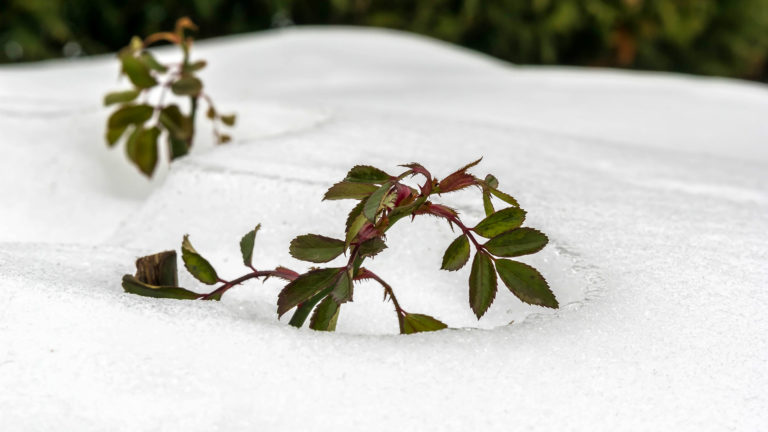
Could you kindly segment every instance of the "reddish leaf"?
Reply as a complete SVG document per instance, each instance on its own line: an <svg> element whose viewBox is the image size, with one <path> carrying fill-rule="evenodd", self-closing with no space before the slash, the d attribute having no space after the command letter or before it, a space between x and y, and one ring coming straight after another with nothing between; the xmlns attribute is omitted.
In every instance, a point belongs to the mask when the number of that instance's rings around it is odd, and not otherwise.
<svg viewBox="0 0 768 432"><path fill-rule="evenodd" d="M281 266L275 267L275 272L276 272L275 276L287 280L292 281L296 279L300 274L290 269Z"/></svg>
<svg viewBox="0 0 768 432"><path fill-rule="evenodd" d="M370 223L366 223L360 230L357 235L358 242L362 243L370 239L380 237L383 235L378 229L376 229L374 225Z"/></svg>
<svg viewBox="0 0 768 432"><path fill-rule="evenodd" d="M400 183L395 183L396 193L397 194L395 200L394 205L397 206L404 202L408 198L409 198L413 195L415 191L410 187Z"/></svg>
<svg viewBox="0 0 768 432"><path fill-rule="evenodd" d="M423 175L426 179L425 183L420 187L422 195L428 195L431 193L433 185L432 176L430 172L425 168L421 165L417 163L409 163L411 164L400 165L410 169L410 175Z"/></svg>
<svg viewBox="0 0 768 432"><path fill-rule="evenodd" d="M434 204L430 202L426 202L424 206L414 212L415 215L422 214L427 214L451 220L457 217L458 213L454 210L446 206L438 204Z"/></svg>
<svg viewBox="0 0 768 432"><path fill-rule="evenodd" d="M464 172L469 169L477 165L482 161L483 157L480 157L480 158L464 166L455 172Z"/></svg>
<svg viewBox="0 0 768 432"><path fill-rule="evenodd" d="M439 184L439 192L442 193L450 192L458 190L478 184L477 179L473 175L462 172L458 172L450 175L442 180Z"/></svg>
<svg viewBox="0 0 768 432"><path fill-rule="evenodd" d="M428 179L431 180L431 173L427 170L421 164L415 163L411 163L409 164L399 165L410 169L412 174L414 175L418 175L419 174L424 176Z"/></svg>

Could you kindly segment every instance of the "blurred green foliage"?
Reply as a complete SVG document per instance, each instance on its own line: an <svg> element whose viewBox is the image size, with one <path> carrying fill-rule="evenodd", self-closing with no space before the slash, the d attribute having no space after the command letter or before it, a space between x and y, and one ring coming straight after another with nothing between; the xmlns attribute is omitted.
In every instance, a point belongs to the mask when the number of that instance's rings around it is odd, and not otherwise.
<svg viewBox="0 0 768 432"><path fill-rule="evenodd" d="M768 0L378 0L193 0L189 1L171 0L125 2L113 0L4 0L0 12L0 62L33 60L70 55L102 53L119 49L135 34L146 35L171 26L177 17L188 15L201 27L199 38L265 29L290 24L339 24L387 27L420 33L469 47L515 63L589 65L673 71L754 79L768 81Z"/></svg>

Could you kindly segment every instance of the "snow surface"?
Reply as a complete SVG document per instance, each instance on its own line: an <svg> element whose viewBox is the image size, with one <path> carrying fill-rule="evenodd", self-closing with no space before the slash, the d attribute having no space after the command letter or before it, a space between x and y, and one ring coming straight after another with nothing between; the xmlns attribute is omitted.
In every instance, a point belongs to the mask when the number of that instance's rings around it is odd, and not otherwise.
<svg viewBox="0 0 768 432"><path fill-rule="evenodd" d="M234 143L213 149L209 141L148 183L125 162L122 150L108 151L101 138L108 111L99 105L102 94L115 88L116 63L111 56L0 68L0 414L1 429L33 431L470 430L765 430L768 420L768 264L768 88L757 84L662 74L513 66L431 40L380 30L304 28L202 42L195 52L210 61L204 78L220 109L239 113ZM563 307L555 313L521 304L502 288L487 317L477 323L467 306L467 268L457 274L438 271L442 251L455 236L437 220L426 219L396 227L389 235L391 247L368 266L387 279L408 311L432 314L458 330L398 337L394 315L375 284L358 286L353 304L344 305L337 334L294 329L275 319L276 280L234 288L221 303L157 300L124 294L119 282L138 256L178 247L184 232L227 278L242 274L237 241L260 221L255 260L258 266L306 268L287 254L289 239L309 231L339 237L349 202L319 202L323 191L356 163L372 164L396 173L398 164L417 160L441 176L482 155L476 174L494 173L529 213L528 224L549 233L551 245L531 260L549 279ZM479 197L469 193L446 199L473 222L481 218ZM183 284L199 287L185 274Z"/></svg>

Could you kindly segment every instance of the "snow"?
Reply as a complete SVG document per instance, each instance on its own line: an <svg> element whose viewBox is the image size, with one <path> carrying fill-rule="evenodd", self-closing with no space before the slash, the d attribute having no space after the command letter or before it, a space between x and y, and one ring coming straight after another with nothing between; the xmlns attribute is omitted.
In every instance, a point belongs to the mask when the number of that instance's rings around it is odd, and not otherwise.
<svg viewBox="0 0 768 432"><path fill-rule="evenodd" d="M759 84L664 74L513 66L431 40L388 31L341 28L303 28L201 42L196 54L210 61L204 79L221 110L239 112L234 143L213 149L201 121L202 146L148 183L125 162L122 150L108 151L101 138L108 111L99 104L102 94L115 88L116 61L111 56L0 68L0 203L0 423L8 430L183 430L187 431L292 430L759 430L768 424L768 341L768 145L768 88ZM390 248L368 265L392 284L407 311L432 314L457 329L399 337L390 303L381 303L381 289L369 283L356 287L354 304L344 306L335 335L294 329L276 320L274 303L280 282L252 283L232 290L220 303L158 300L123 294L119 281L138 256L178 247L184 233L226 278L242 274L237 241L260 221L254 262L264 268L282 264L300 270L307 267L287 255L289 239L308 232L340 237L349 202L320 202L321 194L354 164L368 163L396 173L398 164L417 160L441 176L482 155L476 174L493 173L528 212L528 224L549 233L551 245L531 260L549 280L563 307L557 313L521 304L502 288L488 314L478 323L467 306L467 268L457 274L439 271L441 253L455 236L436 219L401 224L389 233ZM479 196L463 193L445 199L473 223L482 216ZM201 287L182 273L184 286Z"/></svg>

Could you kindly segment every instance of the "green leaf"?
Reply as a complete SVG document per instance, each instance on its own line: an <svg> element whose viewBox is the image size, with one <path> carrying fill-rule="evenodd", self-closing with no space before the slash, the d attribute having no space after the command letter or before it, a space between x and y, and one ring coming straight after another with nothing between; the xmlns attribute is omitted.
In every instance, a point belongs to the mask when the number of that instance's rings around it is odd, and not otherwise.
<svg viewBox="0 0 768 432"><path fill-rule="evenodd" d="M205 60L199 60L194 62L190 65L190 69L193 71L198 71L206 67L207 63Z"/></svg>
<svg viewBox="0 0 768 432"><path fill-rule="evenodd" d="M202 282L209 285L217 283L219 279L213 266L194 249L189 240L188 235L185 235L182 243L182 258L188 271L197 279Z"/></svg>
<svg viewBox="0 0 768 432"><path fill-rule="evenodd" d="M486 249L492 254L496 256L511 257L526 255L537 252L544 248L548 242L548 237L539 231L532 228L519 228L498 235L490 239L485 245Z"/></svg>
<svg viewBox="0 0 768 432"><path fill-rule="evenodd" d="M126 90L128 91L111 92L105 95L104 100L104 105L107 106L117 103L123 103L130 102L136 99L141 92L138 90Z"/></svg>
<svg viewBox="0 0 768 432"><path fill-rule="evenodd" d="M468 238L464 235L461 235L453 241L446 250L444 254L441 268L450 271L455 271L461 269L468 261L470 254L470 246Z"/></svg>
<svg viewBox="0 0 768 432"><path fill-rule="evenodd" d="M486 253L477 252L473 261L469 282L470 292L469 290L470 306L479 320L483 316L495 298L497 287L497 281L496 274L492 260Z"/></svg>
<svg viewBox="0 0 768 432"><path fill-rule="evenodd" d="M187 141L173 137L171 134L167 134L167 138L169 149L169 156L171 161L177 158L188 154L189 149Z"/></svg>
<svg viewBox="0 0 768 432"><path fill-rule="evenodd" d="M168 139L169 153L170 161L185 155L189 152L190 139L193 133L193 123L190 117L183 115L181 111L177 105L173 104L165 107L160 111L159 122L168 130Z"/></svg>
<svg viewBox="0 0 768 432"><path fill-rule="evenodd" d="M151 75L147 66L141 61L132 55L130 54L125 54L120 57L122 64L122 70L136 87L142 89L149 88L157 85L157 80Z"/></svg>
<svg viewBox="0 0 768 432"><path fill-rule="evenodd" d="M386 182L368 197L363 208L363 214L369 221L373 222L375 221L375 217L382 205L392 185L390 182Z"/></svg>
<svg viewBox="0 0 768 432"><path fill-rule="evenodd" d="M157 142L160 132L159 128L154 127L149 129L137 128L137 132L127 144L127 152L131 161L140 169L140 171L148 177L151 177L157 164L158 154Z"/></svg>
<svg viewBox="0 0 768 432"><path fill-rule="evenodd" d="M491 238L503 233L520 227L525 219L526 212L520 208L512 207L496 212L482 220L473 230L482 237Z"/></svg>
<svg viewBox="0 0 768 432"><path fill-rule="evenodd" d="M236 116L235 114L232 114L228 115L224 115L220 116L221 121L226 125L231 127L235 125L236 120Z"/></svg>
<svg viewBox="0 0 768 432"><path fill-rule="evenodd" d="M163 73L167 72L168 68L165 66L159 63L151 53L147 51L145 51L140 54L140 60L150 69Z"/></svg>
<svg viewBox="0 0 768 432"><path fill-rule="evenodd" d="M180 140L187 140L191 137L193 130L193 126L191 118L183 115L181 111L177 105L173 104L165 107L161 110L159 118L160 123L168 130L171 135Z"/></svg>
<svg viewBox="0 0 768 432"><path fill-rule="evenodd" d="M136 139L143 131L143 127L140 125L132 129L131 133L126 140L126 144L125 148L126 154L130 161L132 161L136 158L136 154L137 147L135 143Z"/></svg>
<svg viewBox="0 0 768 432"><path fill-rule="evenodd" d="M486 216L489 216L495 212L495 210L491 200L490 192L486 190L484 190L482 194L483 202L484 209Z"/></svg>
<svg viewBox="0 0 768 432"><path fill-rule="evenodd" d="M485 181L487 185L491 188L498 188L499 183L497 178L494 176L490 174L489 174L485 177Z"/></svg>
<svg viewBox="0 0 768 432"><path fill-rule="evenodd" d="M140 281L131 275L124 275L122 281L122 286L125 292L147 297L176 299L189 300L198 299L200 295L191 291L179 287L165 286L156 286L147 284Z"/></svg>
<svg viewBox="0 0 768 432"><path fill-rule="evenodd" d="M144 45L144 44L141 38L137 36L133 36L130 41L129 46L125 47L131 51L129 52L137 52L143 49Z"/></svg>
<svg viewBox="0 0 768 432"><path fill-rule="evenodd" d="M332 291L331 290L331 295L336 302L340 304L350 301L352 301L353 295L353 283L348 271L344 270L336 282Z"/></svg>
<svg viewBox="0 0 768 432"><path fill-rule="evenodd" d="M256 233L257 233L260 228L260 223L254 228L256 229L250 231L241 238L240 245L241 252L243 259L244 265L248 267L252 267L252 259Z"/></svg>
<svg viewBox="0 0 768 432"><path fill-rule="evenodd" d="M182 96L198 96L201 91L203 86L201 81L197 78L193 76L182 76L181 78L173 82L171 86L171 89L174 94Z"/></svg>
<svg viewBox="0 0 768 432"><path fill-rule="evenodd" d="M507 203L513 206L518 207L519 207L519 205L516 199L511 196L496 189L491 187L492 188L489 188L491 193L498 198Z"/></svg>
<svg viewBox="0 0 768 432"><path fill-rule="evenodd" d="M358 251L360 257L373 257L388 247L385 242L381 237L375 237L365 241L360 244Z"/></svg>
<svg viewBox="0 0 768 432"><path fill-rule="evenodd" d="M425 332L441 330L447 328L447 325L440 321L430 316L421 314L414 314L406 313L405 315L399 317L400 331L401 334L411 334L421 332Z"/></svg>
<svg viewBox="0 0 768 432"><path fill-rule="evenodd" d="M278 316L280 317L289 310L312 297L319 292L334 286L340 275L343 269L337 268L324 268L309 271L291 282L283 288L278 297Z"/></svg>
<svg viewBox="0 0 768 432"><path fill-rule="evenodd" d="M289 322L289 325L299 328L302 327L310 313L318 302L330 294L333 286L330 286L316 294L308 300L305 301L299 304L296 309Z"/></svg>
<svg viewBox="0 0 768 432"><path fill-rule="evenodd" d="M317 263L323 263L331 261L343 253L345 249L345 245L344 241L332 238L314 234L306 234L293 239L290 244L289 251L292 256L297 259Z"/></svg>
<svg viewBox="0 0 768 432"><path fill-rule="evenodd" d="M116 128L108 128L106 135L106 139L109 147L113 147L119 140L127 129L127 126Z"/></svg>
<svg viewBox="0 0 768 432"><path fill-rule="evenodd" d="M352 168L348 173L345 179L346 182L363 183L370 183L381 184L389 181L391 177L390 175L379 169L371 166L359 165Z"/></svg>
<svg viewBox="0 0 768 432"><path fill-rule="evenodd" d="M360 201L350 212L346 220L345 227L345 233L349 233L351 227L358 217L362 214L362 210L366 201Z"/></svg>
<svg viewBox="0 0 768 432"><path fill-rule="evenodd" d="M325 194L323 200L361 199L366 198L379 188L372 184L348 182L344 181L334 184Z"/></svg>
<svg viewBox="0 0 768 432"><path fill-rule="evenodd" d="M111 114L108 120L108 129L117 129L126 127L132 124L142 124L151 118L155 108L149 105L143 104L141 105L133 105L123 106Z"/></svg>
<svg viewBox="0 0 768 432"><path fill-rule="evenodd" d="M503 282L515 296L525 303L542 306L555 309L559 307L558 302L549 287L544 277L534 268L526 264L511 260L501 259L496 261L496 268L500 277Z"/></svg>
<svg viewBox="0 0 768 432"><path fill-rule="evenodd" d="M335 331L336 325L340 310L340 305L335 302L331 296L327 296L316 308L310 320L310 328L314 330L323 331Z"/></svg>
<svg viewBox="0 0 768 432"><path fill-rule="evenodd" d="M368 221L366 217L362 214L359 214L352 222L348 229L346 233L345 243L345 247L348 247L355 238L362 228Z"/></svg>

